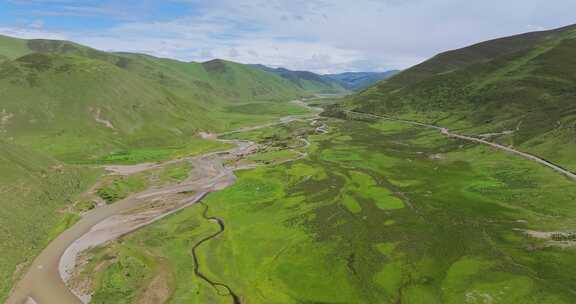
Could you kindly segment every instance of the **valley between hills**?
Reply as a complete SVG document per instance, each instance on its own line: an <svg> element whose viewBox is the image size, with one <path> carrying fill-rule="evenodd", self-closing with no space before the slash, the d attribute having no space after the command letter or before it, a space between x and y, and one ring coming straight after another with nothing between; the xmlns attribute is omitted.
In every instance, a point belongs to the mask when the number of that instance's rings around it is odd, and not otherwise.
<svg viewBox="0 0 576 304"><path fill-rule="evenodd" d="M344 85L336 76L311 74L217 60L204 63L187 63L137 54L103 52L65 41L0 38L0 170L2 245L0 298L8 303L294 303L575 303L576 183L575 175L576 95L576 26L530 33L485 42L440 54L421 64L366 86L364 80Z"/></svg>

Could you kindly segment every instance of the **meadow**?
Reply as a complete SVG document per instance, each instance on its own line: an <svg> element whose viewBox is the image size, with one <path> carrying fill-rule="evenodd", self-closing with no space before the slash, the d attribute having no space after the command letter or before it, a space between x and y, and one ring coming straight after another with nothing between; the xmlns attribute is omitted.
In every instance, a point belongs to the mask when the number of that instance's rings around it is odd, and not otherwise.
<svg viewBox="0 0 576 304"><path fill-rule="evenodd" d="M13 282L17 280L35 256L54 238L78 220L80 216L68 208L74 203L77 196L88 189L95 182L101 171L93 168L64 165L54 160L0 140L0 210L0 253L2 257L0 261L0 302L4 301L9 292Z"/></svg>
<svg viewBox="0 0 576 304"><path fill-rule="evenodd" d="M0 215L3 231L1 238L3 259L0 268L1 279L0 288L0 302L4 299L32 259L55 237L79 220L81 214L96 207L100 198L106 203L113 203L152 186L179 182L188 177L190 166L184 163L168 166L163 170L126 177L103 176L104 171L95 167L108 164L134 164L146 162L159 162L216 151L229 149L231 145L194 136L181 135L174 137L163 136L156 130L150 130L145 141L136 138L117 140L107 140L104 146L97 142L103 138L98 134L80 134L76 128L72 127L55 137L18 134L17 140L0 138L0 168L2 172L0 179L0 204L3 208ZM214 124L206 131L219 131L271 122L288 115L304 115L310 111L291 103L240 102L234 105L214 109L213 114L229 118L226 124ZM85 192L92 188L99 199ZM267 159L274 158L268 154Z"/></svg>
<svg viewBox="0 0 576 304"><path fill-rule="evenodd" d="M101 178L95 192L96 195L109 204L119 201L126 198L130 195L136 193L141 192L152 187L157 187L169 184L173 184L181 182L188 178L193 166L188 161L182 161L176 163L167 165L162 168L150 170L126 176L109 175Z"/></svg>
<svg viewBox="0 0 576 304"><path fill-rule="evenodd" d="M573 278L576 272L573 244L556 239L531 237L527 231L569 232L574 230L576 192L571 181L540 165L485 147L443 137L436 132L393 122L361 122L329 119L330 133L309 136L311 143L307 157L293 162L238 172L238 183L222 191L211 194L204 201L208 215L224 220L225 232L198 247L199 267L210 279L227 285L247 303L574 303ZM170 303L232 303L231 297L222 288L215 288L194 275L191 248L201 239L218 231L218 225L202 217L203 205L196 205L141 230L105 248L108 265L97 280L96 300L127 294L126 303L136 303L161 274L165 279ZM233 136L284 141L300 128L277 127ZM145 273L132 276L131 268Z"/></svg>

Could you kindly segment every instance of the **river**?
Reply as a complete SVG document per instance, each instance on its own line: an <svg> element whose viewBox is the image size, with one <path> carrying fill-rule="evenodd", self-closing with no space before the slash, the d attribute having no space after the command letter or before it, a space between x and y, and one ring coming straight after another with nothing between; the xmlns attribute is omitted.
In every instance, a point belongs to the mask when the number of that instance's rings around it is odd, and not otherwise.
<svg viewBox="0 0 576 304"><path fill-rule="evenodd" d="M94 209L84 215L81 220L65 231L50 243L35 259L19 282L15 286L6 303L11 304L33 303L42 304L79 304L90 300L89 295L73 293L65 283L75 266L79 254L86 249L104 244L152 223L164 217L198 202L208 193L226 188L234 183L235 179L234 171L248 167L230 167L223 165L229 160L245 156L256 150L256 144L245 141L225 141L237 147L228 151L210 153L194 157L184 158L160 164L141 164L133 166L110 166L108 169L117 173L127 172L131 174L152 168L158 168L175 162L188 161L192 163L193 169L188 180L182 183L147 190L133 195L121 201ZM238 130L243 131L254 130L305 118L314 119L316 115L310 116L287 116L276 122ZM155 200L167 198L173 198L169 203L158 205ZM295 104L314 110L301 101L294 101ZM182 193L194 193L185 198L181 198Z"/></svg>

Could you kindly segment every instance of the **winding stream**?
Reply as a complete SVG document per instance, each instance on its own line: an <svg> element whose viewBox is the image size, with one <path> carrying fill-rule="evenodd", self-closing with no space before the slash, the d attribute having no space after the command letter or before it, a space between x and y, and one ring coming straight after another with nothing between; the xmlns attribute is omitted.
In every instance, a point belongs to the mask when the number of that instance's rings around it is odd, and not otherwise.
<svg viewBox="0 0 576 304"><path fill-rule="evenodd" d="M172 163L186 161L192 163L193 167L190 178L181 183L169 185L159 188L152 188L136 194L116 203L99 207L86 213L81 220L54 239L33 261L24 275L14 287L6 303L11 304L33 303L42 304L73 304L88 303L91 298L90 294L70 288L68 282L76 266L78 257L83 251L119 238L198 202L208 193L221 190L233 184L236 179L233 171L254 167L249 165L231 167L224 165L228 161L241 158L252 153L257 149L257 145L251 142L236 140L220 140L237 146L234 149L185 158L158 164L141 164L133 166L111 166L106 168L117 174L132 174L154 168L161 168ZM207 217L207 209L204 210L204 217L219 224L221 231L202 240L196 244L192 251L196 267L195 271L198 276L213 286L227 289L235 304L240 302L240 298L226 285L212 281L200 271L196 250L201 244L212 239L223 232L225 228L224 223L221 219ZM263 124L259 126L241 129L240 131L254 130L304 119L314 119L318 114L298 116L287 116L274 123ZM315 110L299 100L293 102L298 105ZM194 193L184 197L183 193Z"/></svg>
<svg viewBox="0 0 576 304"><path fill-rule="evenodd" d="M204 206L204 210L202 214L203 218L209 221L212 221L218 224L220 230L208 236L203 238L193 246L191 252L194 262L194 271L196 275L200 278L205 281L216 289L220 295L226 296L228 295L232 297L234 304L241 304L240 297L235 293L232 290L228 285L221 283L216 282L209 278L203 273L201 272L200 267L198 256L196 251L202 244L210 240L215 238L221 234L225 231L225 225L223 220L219 218L215 217L210 217L207 215L208 211L208 205L201 202L199 203ZM228 294L220 294L218 287L222 287L228 291Z"/></svg>
<svg viewBox="0 0 576 304"><path fill-rule="evenodd" d="M99 207L85 214L80 221L53 240L33 261L25 274L14 288L6 303L11 304L33 303L44 304L75 304L90 302L90 295L82 294L71 290L66 283L76 265L76 259L81 252L89 248L102 245L161 219L171 214L201 201L208 193L221 190L233 184L236 178L233 171L250 167L228 167L224 165L227 161L243 157L253 152L257 148L253 142L230 140L225 142L236 144L236 148L227 151L210 153L203 155L176 160L160 164L142 164L134 166L116 166L108 168L118 174L125 172L132 174L154 168L159 168L175 162L188 161L192 163L194 168L189 179L182 183L147 190L110 205ZM542 158L478 138L453 133L442 127L377 115L362 113L357 113L381 119L390 119L409 124L436 129L446 136L474 142L486 145L515 154L548 167L571 178L576 179L576 174ZM217 237L225 231L225 224L222 219L208 216L208 206L204 205L203 218L219 224L219 231L204 238L195 244L191 251L195 266L194 271L196 275L219 291L225 290L229 293L224 295L232 298L234 304L241 304L241 298L227 285L214 281L202 272L196 250L203 244ZM289 115L278 122L237 130L248 131L286 123L303 118ZM159 207L155 203L163 198L170 201ZM309 109L316 110L302 102L294 102ZM186 197L182 198L182 193L194 193ZM324 132L326 128L322 126L316 130ZM307 116L309 120L316 116Z"/></svg>

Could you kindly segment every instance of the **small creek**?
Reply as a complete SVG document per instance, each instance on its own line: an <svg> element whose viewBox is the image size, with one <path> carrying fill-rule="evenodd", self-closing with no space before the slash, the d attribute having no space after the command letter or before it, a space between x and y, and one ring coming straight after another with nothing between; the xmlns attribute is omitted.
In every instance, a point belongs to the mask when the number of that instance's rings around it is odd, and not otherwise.
<svg viewBox="0 0 576 304"><path fill-rule="evenodd" d="M205 275L200 269L200 265L197 250L202 244L215 238L221 234L225 231L225 225L223 220L219 218L215 217L209 217L207 213L208 213L208 205L201 202L199 203L204 206L204 210L202 214L203 218L209 221L217 223L219 227L218 231L208 236L203 238L199 241L192 247L191 254L192 254L195 266L194 267L194 271L197 276L212 286L218 291L219 295L232 297L233 303L236 304L241 304L240 297L227 285L222 283L216 282ZM227 290L228 294L221 294L219 287L221 287Z"/></svg>
<svg viewBox="0 0 576 304"><path fill-rule="evenodd" d="M125 199L116 203L99 207L83 215L82 219L57 237L36 257L18 283L14 286L6 304L77 304L90 302L90 296L71 290L66 282L75 268L78 255L84 250L101 245L130 233L200 201L208 193L221 190L233 184L236 179L233 171L247 168L251 166L229 168L224 164L229 160L241 158L253 152L256 145L250 142L237 140L220 140L237 146L234 149L171 161L159 164L141 164L133 166L110 166L109 170L116 171L117 175L123 172L136 173L154 168L159 168L180 161L190 161L194 168L189 179L182 183L151 189L132 195ZM202 240L193 247L192 252L195 263L195 274L216 288L220 287L227 290L235 303L240 303L240 298L226 285L212 281L200 271L196 250L199 246L222 233L226 227L220 218L207 217L207 205L203 216L208 220L217 222L220 227L220 231ZM244 128L236 131L248 131L283 124L302 119L315 119L317 115L288 116L281 119L276 123L270 123L248 128ZM195 193L191 197L176 200L162 208L150 208L151 201L184 193ZM317 110L300 101L293 102L308 109Z"/></svg>

